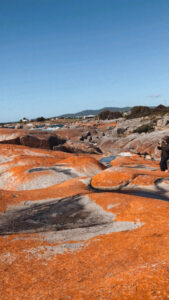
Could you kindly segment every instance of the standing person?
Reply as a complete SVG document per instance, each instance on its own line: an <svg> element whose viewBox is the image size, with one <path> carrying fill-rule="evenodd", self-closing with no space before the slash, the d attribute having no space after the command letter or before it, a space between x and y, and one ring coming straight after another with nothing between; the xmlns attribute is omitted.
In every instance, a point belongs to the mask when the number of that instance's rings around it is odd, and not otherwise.
<svg viewBox="0 0 169 300"><path fill-rule="evenodd" d="M161 149L161 156L160 167L161 171L169 172L168 171L167 161L169 158L169 137L167 136L165 136L162 140L162 142L158 144L158 147L157 147L160 151Z"/></svg>

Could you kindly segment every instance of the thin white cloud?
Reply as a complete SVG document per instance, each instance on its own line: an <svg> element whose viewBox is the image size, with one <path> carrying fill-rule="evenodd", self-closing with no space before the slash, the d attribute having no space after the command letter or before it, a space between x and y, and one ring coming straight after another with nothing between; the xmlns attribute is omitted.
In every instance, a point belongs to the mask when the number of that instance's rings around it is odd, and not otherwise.
<svg viewBox="0 0 169 300"><path fill-rule="evenodd" d="M147 97L151 98L159 98L163 95L159 94L152 94Z"/></svg>

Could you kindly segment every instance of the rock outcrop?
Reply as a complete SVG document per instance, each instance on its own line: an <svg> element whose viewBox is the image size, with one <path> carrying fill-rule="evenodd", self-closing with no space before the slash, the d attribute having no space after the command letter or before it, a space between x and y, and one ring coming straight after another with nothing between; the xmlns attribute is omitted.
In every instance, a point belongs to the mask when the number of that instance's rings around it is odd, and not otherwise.
<svg viewBox="0 0 169 300"><path fill-rule="evenodd" d="M157 120L157 125L156 123L157 127L158 128L163 128L167 126L169 126L169 116L164 116L166 117L160 118Z"/></svg>
<svg viewBox="0 0 169 300"><path fill-rule="evenodd" d="M52 150L54 146L56 146L64 143L66 140L57 136L58 135L45 134L47 135L41 134L36 135L30 134L29 135L25 135L20 137L20 144L26 146L37 148L46 149L50 149Z"/></svg>
<svg viewBox="0 0 169 300"><path fill-rule="evenodd" d="M0 144L10 144L21 145L31 147L33 148L50 149L52 150L54 146L65 143L66 139L59 136L54 133L52 134L45 132L18 130L4 130L4 132L1 128L0 133Z"/></svg>
<svg viewBox="0 0 169 300"><path fill-rule="evenodd" d="M0 266L0 294L2 299L95 299L113 299L135 299L168 299L168 273L169 263L167 250L169 246L168 234L169 230L168 216L169 210L169 178L167 173L159 171L159 162L146 160L140 156L127 153L122 154L110 162L110 169L103 165L100 161L102 154L81 154L32 148L21 145L0 144Z"/></svg>
<svg viewBox="0 0 169 300"><path fill-rule="evenodd" d="M54 150L58 150L71 153L80 153L97 154L102 153L102 152L99 147L97 147L90 143L86 142L84 144L84 142L68 140L69 141L65 141L67 142L63 144L58 146L54 146L53 149Z"/></svg>
<svg viewBox="0 0 169 300"><path fill-rule="evenodd" d="M141 125L151 125L152 121L145 118L139 118L134 120L126 120L122 119L114 123L108 122L95 122L92 126L92 122L76 125L71 125L69 129L60 129L51 133L45 131L10 129L0 129L0 143L5 144L13 144L27 146L35 148L48 149L57 151L59 150L71 153L86 153L90 154L105 153L112 153L114 156L123 151L131 151L136 154L149 155L153 158L159 158L160 153L157 149L157 145L164 135L169 135L169 130L167 126L163 128L154 125L155 130L152 132L144 133L133 133L133 130L137 128ZM157 124L159 125L159 120L157 120Z"/></svg>

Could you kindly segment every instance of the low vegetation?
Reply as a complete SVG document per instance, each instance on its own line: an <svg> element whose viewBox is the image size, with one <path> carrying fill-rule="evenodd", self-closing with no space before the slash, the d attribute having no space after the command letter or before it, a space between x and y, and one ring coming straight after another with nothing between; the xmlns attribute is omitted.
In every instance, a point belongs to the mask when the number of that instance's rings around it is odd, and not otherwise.
<svg viewBox="0 0 169 300"><path fill-rule="evenodd" d="M152 125L148 124L143 124L145 125L140 126L133 131L133 133L139 133L139 134L144 132L145 133L154 131L154 127Z"/></svg>
<svg viewBox="0 0 169 300"><path fill-rule="evenodd" d="M33 121L40 122L44 122L46 119L43 117L39 117L37 118Z"/></svg>
<svg viewBox="0 0 169 300"><path fill-rule="evenodd" d="M119 118L123 116L123 114L121 112L117 111L112 111L107 110L100 112L98 115L98 119L101 120L107 120Z"/></svg>
<svg viewBox="0 0 169 300"><path fill-rule="evenodd" d="M162 116L168 113L169 113L169 107L164 106L164 105L161 104L154 108L152 108L145 106L135 106L131 109L131 113L126 116L127 119L132 119L142 117L149 116L153 116L160 115Z"/></svg>
<svg viewBox="0 0 169 300"><path fill-rule="evenodd" d="M113 111L105 110L99 113L97 117L98 117L99 120L105 120L116 119L124 116L127 119L131 119L143 117L150 116L151 118L154 116L158 116L156 115L162 116L166 114L169 114L169 107L164 106L164 105L161 104L156 107L150 108L152 107L144 106L136 106L132 107L131 112L126 114L127 115L123 115L123 113L118 111Z"/></svg>

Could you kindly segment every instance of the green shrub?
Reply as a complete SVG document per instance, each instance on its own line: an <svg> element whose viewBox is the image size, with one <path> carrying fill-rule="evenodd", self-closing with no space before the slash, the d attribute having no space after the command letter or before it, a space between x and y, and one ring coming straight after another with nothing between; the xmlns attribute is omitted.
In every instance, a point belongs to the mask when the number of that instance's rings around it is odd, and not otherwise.
<svg viewBox="0 0 169 300"><path fill-rule="evenodd" d="M163 115L169 112L169 108L165 106L160 104L161 105L159 105L156 107L152 109L152 113L155 115Z"/></svg>
<svg viewBox="0 0 169 300"><path fill-rule="evenodd" d="M101 120L106 120L107 118L107 120L119 118L123 116L121 112L117 111L112 111L106 110L104 111L103 111L98 114L98 118Z"/></svg>
<svg viewBox="0 0 169 300"><path fill-rule="evenodd" d="M133 133L140 133L138 134L145 132L143 133L151 132L155 129L154 128L153 126L148 124L143 124L145 125L140 126L133 131Z"/></svg>
<svg viewBox="0 0 169 300"><path fill-rule="evenodd" d="M39 117L35 119L35 121L40 122L42 122L46 120L44 117Z"/></svg>
<svg viewBox="0 0 169 300"><path fill-rule="evenodd" d="M165 114L169 113L169 107L164 106L164 105L161 104L154 108L152 108L145 106L135 106L131 109L131 113L125 117L128 119L143 117L148 116L154 116L159 115L161 116Z"/></svg>
<svg viewBox="0 0 169 300"><path fill-rule="evenodd" d="M147 116L151 114L151 108L150 108L146 106L135 106L131 109L131 113L126 117L129 119L142 117Z"/></svg>

